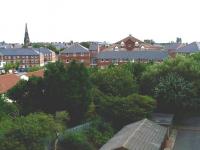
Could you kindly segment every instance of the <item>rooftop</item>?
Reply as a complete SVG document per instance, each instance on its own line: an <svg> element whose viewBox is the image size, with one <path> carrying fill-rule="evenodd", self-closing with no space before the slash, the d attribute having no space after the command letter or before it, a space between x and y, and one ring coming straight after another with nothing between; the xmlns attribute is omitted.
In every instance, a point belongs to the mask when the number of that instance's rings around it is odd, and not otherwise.
<svg viewBox="0 0 200 150"><path fill-rule="evenodd" d="M67 48L61 52L61 54L64 53L88 53L89 52L88 48L87 48L83 46L78 43L75 43L72 45L68 48Z"/></svg>
<svg viewBox="0 0 200 150"><path fill-rule="evenodd" d="M99 149L102 150L113 150L118 149L137 150L160 150L161 146L163 142L167 132L167 128L161 126L147 119L143 119L143 120L130 124L121 129L119 132L104 145Z"/></svg>

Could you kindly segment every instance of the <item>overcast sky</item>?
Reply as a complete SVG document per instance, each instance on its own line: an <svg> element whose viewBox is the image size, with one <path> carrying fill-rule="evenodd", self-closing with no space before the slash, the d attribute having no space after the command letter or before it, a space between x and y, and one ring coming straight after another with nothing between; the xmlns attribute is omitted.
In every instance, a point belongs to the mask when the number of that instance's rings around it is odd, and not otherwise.
<svg viewBox="0 0 200 150"><path fill-rule="evenodd" d="M184 42L200 41L200 0L0 0L0 41L23 43L25 23L27 22L31 42L35 42L42 41L46 42L55 41L60 42L73 40L74 41L86 41L90 40L95 41L102 41L115 42L131 34L135 37L142 40L147 39L152 39L158 42L168 42L176 39L176 37L181 37Z"/></svg>

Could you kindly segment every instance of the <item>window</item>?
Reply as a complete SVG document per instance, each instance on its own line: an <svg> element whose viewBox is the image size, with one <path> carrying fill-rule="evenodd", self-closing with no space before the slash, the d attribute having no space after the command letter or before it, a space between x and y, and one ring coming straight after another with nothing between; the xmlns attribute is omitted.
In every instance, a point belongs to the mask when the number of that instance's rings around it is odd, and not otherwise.
<svg viewBox="0 0 200 150"><path fill-rule="evenodd" d="M81 53L81 56L84 56L84 53Z"/></svg>
<svg viewBox="0 0 200 150"><path fill-rule="evenodd" d="M66 56L69 56L69 53L66 53Z"/></svg>

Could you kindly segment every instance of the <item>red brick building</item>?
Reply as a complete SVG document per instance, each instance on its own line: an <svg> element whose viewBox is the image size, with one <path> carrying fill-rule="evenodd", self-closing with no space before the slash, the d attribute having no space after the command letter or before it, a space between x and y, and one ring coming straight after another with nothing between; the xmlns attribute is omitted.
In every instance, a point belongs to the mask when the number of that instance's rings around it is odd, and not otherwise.
<svg viewBox="0 0 200 150"><path fill-rule="evenodd" d="M68 48L62 51L59 55L59 60L60 60L65 63L67 64L74 60L81 63L84 63L84 65L89 66L90 66L90 54L89 50L78 43L75 43Z"/></svg>

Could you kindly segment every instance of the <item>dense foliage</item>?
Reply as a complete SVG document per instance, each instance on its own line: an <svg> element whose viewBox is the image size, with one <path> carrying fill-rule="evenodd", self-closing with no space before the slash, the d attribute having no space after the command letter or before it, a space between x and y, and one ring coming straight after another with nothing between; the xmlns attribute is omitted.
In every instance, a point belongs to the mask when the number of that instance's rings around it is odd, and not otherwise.
<svg viewBox="0 0 200 150"><path fill-rule="evenodd" d="M44 114L42 113L37 113L35 114L31 114L27 116L23 117L25 116L18 117L15 119L7 119L2 122L0 122L0 127L1 132L0 139L0 144L1 150L10 150L14 149L21 150L35 150L35 149L39 150L43 150L49 141L56 136L56 132L58 132L62 129L61 125L56 123L53 117L54 116Z"/></svg>
<svg viewBox="0 0 200 150"><path fill-rule="evenodd" d="M133 75L128 69L124 69L123 67L110 67L108 68L103 70L99 70L91 74L91 79L93 84L101 91L105 94L107 95L120 96L127 96L133 93L136 93L137 91L137 85Z"/></svg>

